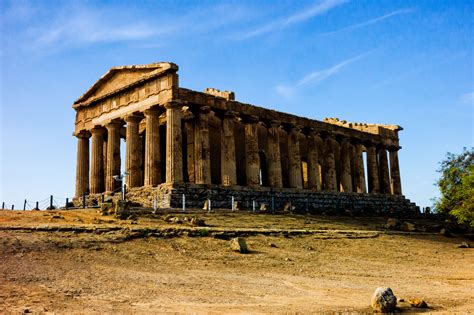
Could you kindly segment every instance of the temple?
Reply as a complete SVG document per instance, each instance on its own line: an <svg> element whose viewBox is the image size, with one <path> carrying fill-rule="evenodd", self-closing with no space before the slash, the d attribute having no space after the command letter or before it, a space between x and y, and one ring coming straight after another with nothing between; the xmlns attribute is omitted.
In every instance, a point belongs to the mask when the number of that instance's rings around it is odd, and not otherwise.
<svg viewBox="0 0 474 315"><path fill-rule="evenodd" d="M348 211L353 212L376 211L415 211L417 207L403 196L398 158L400 126L379 124L351 123L334 118L327 118L321 121L280 112L235 101L235 93L211 88L199 92L179 87L178 66L172 63L163 62L144 65L113 67L73 104L76 114L74 135L77 139L76 202L86 195L90 203L102 196L115 196L122 188L116 176L124 173L128 199L147 208L157 201L164 208L181 207L184 201L188 207L202 207L203 202L210 199L216 208L234 208L233 202L240 202L242 208L253 206L281 209L290 203L293 208L309 211ZM121 145L125 145L125 157L121 156ZM121 170L123 157L125 167Z"/></svg>

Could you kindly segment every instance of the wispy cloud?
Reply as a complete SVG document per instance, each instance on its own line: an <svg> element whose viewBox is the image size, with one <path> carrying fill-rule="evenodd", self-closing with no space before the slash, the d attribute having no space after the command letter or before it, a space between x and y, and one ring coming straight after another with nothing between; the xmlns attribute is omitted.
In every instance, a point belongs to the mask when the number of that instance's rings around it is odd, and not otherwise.
<svg viewBox="0 0 474 315"><path fill-rule="evenodd" d="M469 92L461 95L459 99L460 99L461 103L469 104L474 105L474 90L473 92Z"/></svg>
<svg viewBox="0 0 474 315"><path fill-rule="evenodd" d="M298 88L308 84L318 84L327 79L339 73L342 69L366 56L374 50L369 51L351 58L345 60L331 67L325 69L319 70L314 71L306 75L299 80L293 84L285 85L283 84L276 86L276 92L282 96L287 97L291 97Z"/></svg>
<svg viewBox="0 0 474 315"><path fill-rule="evenodd" d="M338 30L322 33L318 35L333 35L341 32L354 30L357 29L374 24L381 22L392 17L412 12L415 10L412 8L407 8L403 9L397 10L381 16L362 22L345 27Z"/></svg>
<svg viewBox="0 0 474 315"><path fill-rule="evenodd" d="M325 13L332 9L345 3L350 0L325 0L306 9L289 16L284 17L270 22L253 29L239 33L234 36L234 39L238 40L242 40L254 37L273 32L284 29L292 25L304 22L312 18Z"/></svg>

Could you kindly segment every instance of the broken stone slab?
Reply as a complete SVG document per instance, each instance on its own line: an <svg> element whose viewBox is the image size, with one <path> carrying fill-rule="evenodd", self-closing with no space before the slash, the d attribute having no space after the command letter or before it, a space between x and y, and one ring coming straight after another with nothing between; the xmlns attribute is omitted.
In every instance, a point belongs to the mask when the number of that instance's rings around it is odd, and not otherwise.
<svg viewBox="0 0 474 315"><path fill-rule="evenodd" d="M233 251L237 251L241 253L248 253L248 250L246 242L244 238L240 237L237 237L230 240L230 246Z"/></svg>
<svg viewBox="0 0 474 315"><path fill-rule="evenodd" d="M397 303L397 299L390 287L378 287L375 291L371 299L371 306L375 311L385 313L391 312L395 311Z"/></svg>

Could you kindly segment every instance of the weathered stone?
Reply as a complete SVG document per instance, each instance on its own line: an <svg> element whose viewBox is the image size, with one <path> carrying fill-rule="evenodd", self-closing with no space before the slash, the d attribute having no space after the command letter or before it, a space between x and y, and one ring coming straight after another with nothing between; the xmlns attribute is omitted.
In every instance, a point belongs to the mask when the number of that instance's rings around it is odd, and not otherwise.
<svg viewBox="0 0 474 315"><path fill-rule="evenodd" d="M230 244L230 246L233 251L237 251L241 253L247 253L248 251L247 245L245 239L241 237L239 237L231 239Z"/></svg>
<svg viewBox="0 0 474 315"><path fill-rule="evenodd" d="M400 220L393 218L389 218L385 226L389 229L396 230L400 229L402 222Z"/></svg>
<svg viewBox="0 0 474 315"><path fill-rule="evenodd" d="M404 231L412 232L416 231L416 228L415 224L414 224L407 222L403 222L401 225L401 230Z"/></svg>
<svg viewBox="0 0 474 315"><path fill-rule="evenodd" d="M390 288L386 287L378 287L375 291L371 299L371 306L375 311L384 313L391 312L395 311L397 303L397 299Z"/></svg>
<svg viewBox="0 0 474 315"><path fill-rule="evenodd" d="M418 298L410 298L409 300L408 298L408 303L412 306L418 308L428 308L428 307L427 303L423 300Z"/></svg>
<svg viewBox="0 0 474 315"><path fill-rule="evenodd" d="M470 244L466 242L462 242L459 246L458 244L458 248L471 248Z"/></svg>

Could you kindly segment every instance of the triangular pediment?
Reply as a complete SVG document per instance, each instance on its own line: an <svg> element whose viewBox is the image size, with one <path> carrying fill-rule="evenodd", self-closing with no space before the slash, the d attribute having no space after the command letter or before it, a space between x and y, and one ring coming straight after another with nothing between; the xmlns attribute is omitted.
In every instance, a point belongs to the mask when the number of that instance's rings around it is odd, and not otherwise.
<svg viewBox="0 0 474 315"><path fill-rule="evenodd" d="M155 75L159 74L169 69L177 70L177 66L175 64L163 62L164 63L156 63L145 65L139 65L115 67L112 68L106 73L83 95L74 103L73 107L79 106L79 105L91 103L92 101L100 99L131 86L135 83L140 82Z"/></svg>

